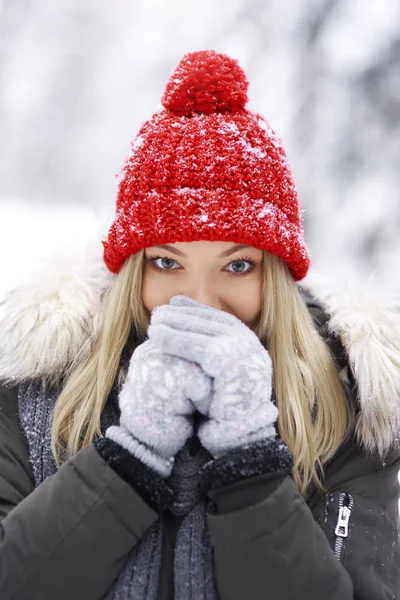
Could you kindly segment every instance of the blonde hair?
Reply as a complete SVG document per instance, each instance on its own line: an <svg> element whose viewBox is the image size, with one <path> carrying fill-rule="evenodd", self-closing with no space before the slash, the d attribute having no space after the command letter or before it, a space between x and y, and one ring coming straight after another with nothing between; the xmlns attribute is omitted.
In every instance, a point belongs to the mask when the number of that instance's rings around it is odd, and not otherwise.
<svg viewBox="0 0 400 600"><path fill-rule="evenodd" d="M323 464L331 458L350 432L354 416L354 410L330 349L318 332L298 288L284 261L264 251L263 256L263 278L261 310L253 330L269 350L273 366L274 400L278 409L278 427L281 438L286 442L293 457L292 477L304 496L311 481L322 491L326 490L321 480L324 473ZM90 351L82 349L82 355L78 355L66 374L62 390L56 404L52 424L52 452L58 464L100 436L100 417L116 377L119 387L123 384L129 361L120 361L124 348L129 358L138 342L145 339L149 320L142 303L142 286L144 250L126 259L113 283L103 296L98 332L90 342Z"/></svg>

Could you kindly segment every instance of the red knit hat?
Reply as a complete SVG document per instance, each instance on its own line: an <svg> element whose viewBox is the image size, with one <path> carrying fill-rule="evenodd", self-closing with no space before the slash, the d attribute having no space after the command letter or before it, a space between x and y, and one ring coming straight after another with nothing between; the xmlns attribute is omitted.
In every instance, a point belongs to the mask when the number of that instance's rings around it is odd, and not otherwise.
<svg viewBox="0 0 400 600"><path fill-rule="evenodd" d="M281 141L263 117L246 109L248 81L237 61L226 55L207 50L186 54L168 80L161 102L164 108L142 124L121 170L116 201L116 217L103 244L105 264L111 272L117 273L126 258L144 248L159 244L205 240L244 243L265 250L279 257L287 263L295 280L300 280L306 275L310 262L309 253L304 241L299 202L295 183Z"/></svg>

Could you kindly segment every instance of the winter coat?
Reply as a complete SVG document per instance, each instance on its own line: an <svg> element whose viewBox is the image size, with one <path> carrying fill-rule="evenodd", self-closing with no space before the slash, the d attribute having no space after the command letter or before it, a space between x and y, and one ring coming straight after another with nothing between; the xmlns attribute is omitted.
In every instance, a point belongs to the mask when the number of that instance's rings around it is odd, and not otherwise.
<svg viewBox="0 0 400 600"><path fill-rule="evenodd" d="M349 389L357 411L360 439L353 433L326 466L326 494L310 485L306 501L290 476L269 471L207 492L216 505L216 513L206 515L214 556L216 583L221 600L315 600L400 600L399 486L400 452L397 444L400 431L399 369L400 365L399 315L373 298L320 293L319 297L303 284L302 292L320 334L332 348L344 384ZM80 279L72 276L34 286L35 304L27 303L28 288L16 290L2 303L0 373L13 372L15 386L0 389L0 600L100 600L122 566L127 554L158 517L157 511L102 458L93 443L83 448L55 473L35 490L27 443L18 422L17 397L19 383L38 373L60 372L71 357L71 348L78 349L96 320L96 308L109 281L98 264L79 266ZM166 514L158 599L172 599L172 547L180 518ZM55 314L54 302L58 302L58 319L68 320L71 338L56 349L49 359L43 349L51 338L57 346L59 321L50 320L44 331L33 325L32 314ZM392 379L375 385L382 371ZM379 458L377 448L386 453L383 461Z"/></svg>

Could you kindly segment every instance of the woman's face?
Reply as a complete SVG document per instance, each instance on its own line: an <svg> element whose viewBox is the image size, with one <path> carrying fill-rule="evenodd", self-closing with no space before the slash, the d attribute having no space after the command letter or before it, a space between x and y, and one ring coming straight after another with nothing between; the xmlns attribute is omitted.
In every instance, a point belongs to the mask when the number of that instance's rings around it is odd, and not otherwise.
<svg viewBox="0 0 400 600"><path fill-rule="evenodd" d="M155 307L163 304L167 304L174 295L184 295L203 304L231 313L252 328L261 308L262 270L263 252L251 246L241 245L231 242L203 241L179 242L171 244L154 246L146 248L142 297L148 316Z"/></svg>

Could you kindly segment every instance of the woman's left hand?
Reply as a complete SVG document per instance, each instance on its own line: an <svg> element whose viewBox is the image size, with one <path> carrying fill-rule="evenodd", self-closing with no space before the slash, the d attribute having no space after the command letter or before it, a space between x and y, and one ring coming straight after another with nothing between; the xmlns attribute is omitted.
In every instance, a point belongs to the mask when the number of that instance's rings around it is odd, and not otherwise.
<svg viewBox="0 0 400 600"><path fill-rule="evenodd" d="M199 426L198 435L203 446L216 458L235 448L242 447L256 441L276 437L275 423L279 412L272 400L272 363L269 354L253 331L233 315L197 302L181 295L173 297L169 304L160 306L154 309L147 336L164 352L199 364L206 374L213 378L213 394L207 404L196 404L197 410L209 418Z"/></svg>

